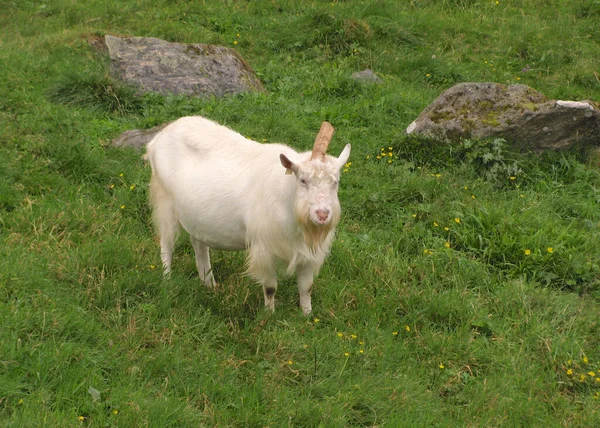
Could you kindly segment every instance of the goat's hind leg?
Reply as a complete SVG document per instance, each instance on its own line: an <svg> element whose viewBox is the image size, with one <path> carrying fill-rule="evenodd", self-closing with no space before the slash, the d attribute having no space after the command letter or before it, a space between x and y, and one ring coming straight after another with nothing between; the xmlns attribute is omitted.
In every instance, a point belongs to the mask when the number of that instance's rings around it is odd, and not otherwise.
<svg viewBox="0 0 600 428"><path fill-rule="evenodd" d="M180 227L174 208L174 203L158 179L153 174L150 184L150 194L153 207L153 215L160 239L161 258L164 276L170 276L173 250Z"/></svg>
<svg viewBox="0 0 600 428"><path fill-rule="evenodd" d="M206 285L213 288L216 284L212 270L210 260L209 247L205 245L194 237L190 236L191 242L195 253L196 265L200 278L204 281Z"/></svg>

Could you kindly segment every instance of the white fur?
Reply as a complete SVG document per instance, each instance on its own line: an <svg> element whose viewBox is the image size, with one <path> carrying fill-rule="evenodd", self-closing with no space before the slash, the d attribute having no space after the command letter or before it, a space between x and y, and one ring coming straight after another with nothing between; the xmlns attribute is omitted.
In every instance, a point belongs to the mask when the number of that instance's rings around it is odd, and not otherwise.
<svg viewBox="0 0 600 428"><path fill-rule="evenodd" d="M301 306L305 315L311 312L310 292L313 280L329 251L340 215L337 187L341 169L350 155L350 144L346 146L339 158L326 156L325 161L310 160L311 152L299 153L284 145L256 143L225 127L202 117L184 117L165 127L147 146L147 158L152 166L151 201L160 238L161 254L165 275L170 273L173 247L179 227L183 227L190 235L196 256L196 264L201 278L211 287L215 284L209 257L209 248L224 250L248 250L247 273L263 285L265 305L274 311L274 294L277 287L276 264L283 261L288 275L296 272ZM286 167L294 174L286 174Z"/></svg>

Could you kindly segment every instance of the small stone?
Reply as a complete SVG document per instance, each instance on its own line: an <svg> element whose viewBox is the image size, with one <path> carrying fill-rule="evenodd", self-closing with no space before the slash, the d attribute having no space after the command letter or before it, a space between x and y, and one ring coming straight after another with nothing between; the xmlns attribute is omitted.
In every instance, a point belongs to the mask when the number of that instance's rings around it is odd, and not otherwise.
<svg viewBox="0 0 600 428"><path fill-rule="evenodd" d="M378 84L383 82L383 81L380 77L379 78L375 72L369 69L365 69L365 70L358 72L353 73L351 76L352 79L366 83L376 83Z"/></svg>
<svg viewBox="0 0 600 428"><path fill-rule="evenodd" d="M124 132L112 141L111 145L115 147L129 147L138 150L143 148L151 141L153 137L165 127L169 123L161 125L148 129L138 129L128 130Z"/></svg>

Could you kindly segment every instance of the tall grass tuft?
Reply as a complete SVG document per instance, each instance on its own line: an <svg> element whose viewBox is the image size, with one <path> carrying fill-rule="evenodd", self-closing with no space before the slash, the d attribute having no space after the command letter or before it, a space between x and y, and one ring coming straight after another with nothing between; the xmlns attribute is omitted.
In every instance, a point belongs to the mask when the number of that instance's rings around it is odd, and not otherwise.
<svg viewBox="0 0 600 428"><path fill-rule="evenodd" d="M48 90L48 96L51 101L71 106L87 108L106 113L113 113L124 116L139 113L142 108L141 99L134 88L125 85L113 79L105 73L99 73L85 74L81 72L67 72Z"/></svg>

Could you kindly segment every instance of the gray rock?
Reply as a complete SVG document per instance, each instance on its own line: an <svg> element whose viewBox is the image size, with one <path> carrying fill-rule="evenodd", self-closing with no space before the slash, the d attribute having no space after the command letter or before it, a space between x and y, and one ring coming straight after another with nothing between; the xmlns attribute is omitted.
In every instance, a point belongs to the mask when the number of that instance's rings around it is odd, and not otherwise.
<svg viewBox="0 0 600 428"><path fill-rule="evenodd" d="M168 123L159 125L149 129L142 130L140 129L128 130L123 133L112 141L111 145L115 147L130 147L139 150L143 149L152 139L155 135L168 125Z"/></svg>
<svg viewBox="0 0 600 428"><path fill-rule="evenodd" d="M438 140L455 141L461 138L476 138L480 139L501 137L511 142L523 145L536 151L547 149L559 149L568 148L574 145L589 145L600 146L600 110L597 103L590 101L566 101L548 100L545 96L525 85L513 85L509 86L493 83L461 83L447 90L422 112L416 120L406 129L405 133L421 135Z"/></svg>
<svg viewBox="0 0 600 428"><path fill-rule="evenodd" d="M188 94L202 96L220 96L249 91L264 91L264 87L251 68L235 50L221 46L202 44L187 44L171 43L155 38L129 37L116 37L106 34L105 41L111 61L111 72L117 77L137 87L145 92L153 91L163 94Z"/></svg>
<svg viewBox="0 0 600 428"><path fill-rule="evenodd" d="M369 69L365 69L365 70L358 72L353 73L351 76L352 79L362 82L367 83L377 83L379 84L383 82L383 81L380 77L379 78L375 72Z"/></svg>

